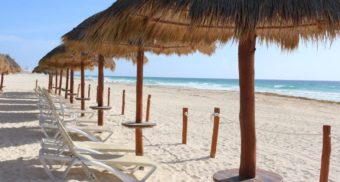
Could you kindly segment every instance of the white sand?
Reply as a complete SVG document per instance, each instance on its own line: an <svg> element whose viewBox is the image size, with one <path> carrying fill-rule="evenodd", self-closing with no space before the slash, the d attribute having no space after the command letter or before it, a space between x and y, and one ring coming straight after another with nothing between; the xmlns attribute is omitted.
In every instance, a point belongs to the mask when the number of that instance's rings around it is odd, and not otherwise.
<svg viewBox="0 0 340 182"><path fill-rule="evenodd" d="M212 175L219 170L237 168L239 164L240 141L238 121L239 101L239 93L233 92L175 88L153 87L145 86L145 103L147 94L152 94L151 115L151 121L157 122L157 127L144 130L144 137L145 155L158 162L160 166L148 181L212 181ZM340 104L328 103L310 100L269 95L257 94L256 99L257 149L257 163L259 168L276 172L284 177L284 181L294 182L309 181L318 181L320 164L322 141L322 124L331 124L333 136L340 138ZM37 159L40 140L43 136L38 127L37 114L33 92L36 78L39 78L39 85L47 86L47 76L35 74L20 74L5 77L5 93L0 96L0 181L49 181ZM134 131L119 126L117 123L134 119L135 105L135 89L134 85L110 84L111 90L111 103L113 107L112 115L106 123L115 130L114 136L107 142L134 144ZM224 117L221 122L217 154L215 159L209 159L212 130L212 121L210 117L214 107L220 107ZM330 181L340 181L340 139L332 138L333 143L330 172ZM189 107L188 145L181 145L182 114L182 107ZM126 89L126 116L120 116L121 104L121 94L123 89ZM71 181L87 180L82 173L73 171L70 177ZM96 82L92 82L92 98L94 98Z"/></svg>

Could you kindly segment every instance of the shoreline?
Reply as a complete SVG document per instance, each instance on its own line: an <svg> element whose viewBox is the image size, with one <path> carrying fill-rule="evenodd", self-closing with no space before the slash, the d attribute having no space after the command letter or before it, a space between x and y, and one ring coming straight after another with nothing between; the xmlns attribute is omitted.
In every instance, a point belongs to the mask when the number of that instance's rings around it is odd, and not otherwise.
<svg viewBox="0 0 340 182"><path fill-rule="evenodd" d="M320 103L324 103L335 104L340 105L340 101L327 100L323 99L319 99L307 97L298 96L288 95L278 93L268 92L255 91L255 94L259 95L270 96L274 96L278 97L287 98L297 99L309 101L315 101ZM181 86L160 85L152 85L144 84L144 87L155 88L163 88L174 89L189 90L206 91L218 93L223 93L227 92L232 93L239 93L239 91L235 90L212 89L209 89L189 87ZM105 84L116 84L130 86L134 86L136 85L132 83L114 82L110 81L110 82L105 81ZM88 79L84 79L87 81L94 81L96 80ZM79 80L79 78L75 78L75 80Z"/></svg>

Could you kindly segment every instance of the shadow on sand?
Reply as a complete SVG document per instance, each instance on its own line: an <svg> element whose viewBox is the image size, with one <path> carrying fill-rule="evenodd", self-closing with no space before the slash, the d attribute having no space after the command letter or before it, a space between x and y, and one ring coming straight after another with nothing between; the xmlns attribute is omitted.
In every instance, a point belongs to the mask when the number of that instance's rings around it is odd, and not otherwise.
<svg viewBox="0 0 340 182"><path fill-rule="evenodd" d="M43 133L41 131L39 127L21 127L17 128L0 128L0 135L1 141L0 148L4 148L8 147L17 146L35 143L39 142L43 137Z"/></svg>
<svg viewBox="0 0 340 182"><path fill-rule="evenodd" d="M27 124L30 122L37 121L37 115L38 113L36 105L32 103L33 101L26 98L35 98L34 93L30 92L7 92L0 95L0 137L1 139L0 148L23 145L27 144L36 143L40 141L43 135L40 129L37 125ZM11 101L14 102L7 103Z"/></svg>
<svg viewBox="0 0 340 182"><path fill-rule="evenodd" d="M45 172L38 158L31 159L19 158L16 160L12 160L4 161L0 162L0 181L35 181L40 182L38 181L44 182L51 181ZM73 167L68 175L66 180L61 178L62 172L65 168L60 169L56 171L53 171L53 174L59 182L60 181L90 181L87 176L83 168L79 166L80 167ZM119 182L121 181L114 176L106 173L91 169L91 172L95 174L99 181L106 181ZM54 167L60 167L59 165Z"/></svg>

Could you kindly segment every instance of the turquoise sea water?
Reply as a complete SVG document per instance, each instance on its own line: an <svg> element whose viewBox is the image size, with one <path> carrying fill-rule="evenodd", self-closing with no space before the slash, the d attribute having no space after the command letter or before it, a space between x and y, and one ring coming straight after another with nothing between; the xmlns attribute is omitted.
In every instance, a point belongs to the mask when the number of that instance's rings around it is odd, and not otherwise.
<svg viewBox="0 0 340 182"><path fill-rule="evenodd" d="M336 81L301 81L279 80L256 80L256 92L264 92L292 96L302 97L321 100L336 101L340 101L340 82ZM238 91L238 80L234 79L217 79L195 78L176 78L154 77L144 77L144 85L165 86L169 86L182 87L204 89L223 90L227 90ZM135 77L107 76L105 78L105 82L110 82L134 84L136 80L135 81ZM98 78L95 76L87 76L87 79L91 79L95 80Z"/></svg>

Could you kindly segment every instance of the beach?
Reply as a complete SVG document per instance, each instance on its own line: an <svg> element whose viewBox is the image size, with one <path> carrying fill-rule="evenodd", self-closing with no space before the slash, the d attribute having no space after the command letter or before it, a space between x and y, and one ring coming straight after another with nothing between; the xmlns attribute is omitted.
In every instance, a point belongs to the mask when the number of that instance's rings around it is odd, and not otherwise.
<svg viewBox="0 0 340 182"><path fill-rule="evenodd" d="M158 170L147 181L212 181L213 174L219 170L238 168L240 157L240 136L238 120L239 114L239 93L235 91L211 90L177 87L155 86L144 86L144 112L146 107L147 94L152 94L151 103L150 122L154 122L158 125L151 129L144 129L144 154L159 164ZM332 149L330 169L330 181L340 181L340 104L335 102L324 102L315 100L257 93L256 98L257 157L257 167L283 175L284 181L294 182L309 181L319 181L322 144L322 125L332 125ZM35 80L38 79L38 85L47 88L48 76L40 74L18 74L5 76L5 92L0 95L0 135L2 139L0 145L0 181L49 181L38 159L38 154L40 147L40 141L43 135L39 128L37 116L38 112L36 105L37 100L34 94ZM121 122L134 121L135 113L135 88L134 84L110 83L105 83L104 103L107 104L107 88L111 87L111 105L113 109L106 116L105 124L113 129L114 133L107 143L122 144L134 144L134 131L121 126ZM215 107L219 107L221 111L221 117L216 158L209 158L213 124L211 116ZM185 106L189 109L188 120L188 140L187 145L181 144L182 130L182 110ZM86 106L95 105L96 82L87 80L86 85L91 83L91 101L86 103ZM86 179L84 175L71 171L69 181L81 181ZM122 90L126 90L126 102L125 115L121 116ZM76 93L79 80L75 81L75 91Z"/></svg>

